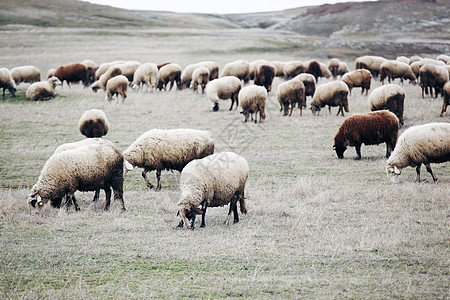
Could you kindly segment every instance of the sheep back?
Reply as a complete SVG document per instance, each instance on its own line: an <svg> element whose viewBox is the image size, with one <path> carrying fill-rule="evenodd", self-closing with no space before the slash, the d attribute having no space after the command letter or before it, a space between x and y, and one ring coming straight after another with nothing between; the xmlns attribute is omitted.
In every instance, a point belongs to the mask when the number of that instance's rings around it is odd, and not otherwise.
<svg viewBox="0 0 450 300"><path fill-rule="evenodd" d="M402 126L404 123L403 115L404 107L405 92L404 89L399 86L395 84L388 84L376 88L372 91L368 99L370 111L375 111L387 109L393 113L397 116Z"/></svg>
<svg viewBox="0 0 450 300"><path fill-rule="evenodd" d="M16 88L16 84L11 75L10 71L6 68L0 68L0 88L3 88L3 99L5 99L5 91L7 88L9 92L14 96L15 96Z"/></svg>
<svg viewBox="0 0 450 300"><path fill-rule="evenodd" d="M192 76L191 87L195 93L196 90L197 92L197 87L200 85L202 88L202 94L204 94L205 89L208 82L209 82L210 74L209 69L206 67L198 67L193 71Z"/></svg>
<svg viewBox="0 0 450 300"><path fill-rule="evenodd" d="M230 62L225 65L222 71L221 77L232 76L234 76L242 80L246 83L249 81L250 77L250 66L248 62L244 60L239 60L231 62Z"/></svg>
<svg viewBox="0 0 450 300"><path fill-rule="evenodd" d="M284 114L282 115L287 115L290 108L289 116L291 116L294 108L297 103L300 110L300 115L302 115L302 108L306 106L305 85L297 76L293 79L280 84L277 89L277 99L282 109L284 108ZM313 76L313 83L315 80Z"/></svg>
<svg viewBox="0 0 450 300"><path fill-rule="evenodd" d="M166 65L165 65L159 69L159 79L158 86L159 90L166 89L168 83L170 83L171 84L169 90L171 90L175 83L177 84L177 88L181 90L181 73L182 71L181 66L175 63L170 63Z"/></svg>
<svg viewBox="0 0 450 300"><path fill-rule="evenodd" d="M66 82L70 87L70 83L77 83L81 81L86 87L91 83L89 76L88 69L82 64L78 63L74 63L68 65L60 66L55 70L54 76L58 78L62 83Z"/></svg>
<svg viewBox="0 0 450 300"><path fill-rule="evenodd" d="M55 89L56 85L58 85L62 84L60 80L56 77L54 76L45 81L32 83L28 88L26 92L26 98L31 101L33 101L48 100L56 96Z"/></svg>
<svg viewBox="0 0 450 300"><path fill-rule="evenodd" d="M308 96L313 96L315 92L316 88L316 83L315 78L313 75L306 73L302 73L293 78L296 79L297 79L303 82L305 89L305 97Z"/></svg>
<svg viewBox="0 0 450 300"><path fill-rule="evenodd" d="M301 73L305 73L306 67L303 61L291 61L286 63L285 63L283 71L285 80L286 79L291 79Z"/></svg>
<svg viewBox="0 0 450 300"><path fill-rule="evenodd" d="M134 87L138 87L141 88L141 85L146 84L147 86L148 87L155 88L157 87L158 79L158 69L155 63L144 63L137 68L134 74L132 83Z"/></svg>
<svg viewBox="0 0 450 300"><path fill-rule="evenodd" d="M267 96L267 92L265 88L261 86L254 85L250 86L247 86L241 89L238 95L238 97L242 111L241 113L245 115L245 122L247 122L249 115L255 113L255 123L257 123L257 114L259 111L260 117L260 123L265 117L265 107Z"/></svg>
<svg viewBox="0 0 450 300"><path fill-rule="evenodd" d="M328 83L322 84L317 86L311 103L311 107L313 114L314 114L327 105L331 108L331 106L339 106L338 115L340 111L343 116L343 109L347 112L349 111L348 104L348 97L349 91L348 87L344 82L340 81L333 81Z"/></svg>
<svg viewBox="0 0 450 300"><path fill-rule="evenodd" d="M123 102L126 99L127 95L127 90L129 81L128 80L124 75L118 75L108 80L106 86L106 94L105 99L109 101L111 101L113 96L115 95L119 96L120 94Z"/></svg>
<svg viewBox="0 0 450 300"><path fill-rule="evenodd" d="M22 66L20 67L16 67L11 69L11 75L17 85L21 83L21 82L30 83L39 82L41 76L40 71L37 67L33 66Z"/></svg>
<svg viewBox="0 0 450 300"><path fill-rule="evenodd" d="M275 66L272 65L268 63L264 64L261 64L256 67L254 74L254 84L256 85L263 86L266 88L267 92L271 92L272 83L275 76L276 70Z"/></svg>
<svg viewBox="0 0 450 300"><path fill-rule="evenodd" d="M109 123L104 112L101 110L96 109L92 109L87 111L81 116L79 120L78 127L82 135L86 136L88 138L92 138L101 137L106 135L109 129Z"/></svg>
<svg viewBox="0 0 450 300"><path fill-rule="evenodd" d="M347 73L342 76L342 81L346 83L349 88L351 94L351 90L355 87L361 87L362 89L361 95L362 94L363 94L365 89L366 91L366 96L371 86L372 75L371 74L368 70L364 69L360 69Z"/></svg>

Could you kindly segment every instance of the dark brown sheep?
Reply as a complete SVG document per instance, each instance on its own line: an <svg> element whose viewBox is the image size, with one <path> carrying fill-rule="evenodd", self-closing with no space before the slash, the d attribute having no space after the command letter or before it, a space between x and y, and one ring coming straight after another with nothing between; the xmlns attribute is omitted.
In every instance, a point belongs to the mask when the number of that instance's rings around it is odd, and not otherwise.
<svg viewBox="0 0 450 300"><path fill-rule="evenodd" d="M70 83L77 83L81 81L83 82L84 86L89 86L93 82L91 77L91 73L89 73L87 67L82 64L78 63L74 63L68 65L60 66L55 70L54 76L57 77L63 84L65 80L70 88Z"/></svg>
<svg viewBox="0 0 450 300"><path fill-rule="evenodd" d="M377 145L381 143L386 143L386 157L388 158L393 150L397 141L399 128L400 126L397 117L392 113L386 110L379 111L362 114L354 115L348 118L343 122L334 138L334 144L333 148L340 159L344 157L344 153L348 146L354 146L357 154L356 160L361 160L361 145Z"/></svg>
<svg viewBox="0 0 450 300"><path fill-rule="evenodd" d="M307 73L311 74L315 77L316 83L318 82L318 78L323 76L319 61L314 60L310 62L309 63L305 71L305 73Z"/></svg>
<svg viewBox="0 0 450 300"><path fill-rule="evenodd" d="M254 83L255 85L264 86L268 92L272 91L271 90L272 83L275 76L276 70L276 69L273 65L269 64L260 64L256 69L254 75Z"/></svg>

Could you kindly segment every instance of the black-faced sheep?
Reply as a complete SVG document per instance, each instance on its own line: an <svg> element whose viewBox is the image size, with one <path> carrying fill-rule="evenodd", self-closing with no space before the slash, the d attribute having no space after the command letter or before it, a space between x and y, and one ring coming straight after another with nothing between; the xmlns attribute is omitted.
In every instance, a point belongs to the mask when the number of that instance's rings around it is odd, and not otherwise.
<svg viewBox="0 0 450 300"><path fill-rule="evenodd" d="M182 219L177 227L182 228L185 223L187 229L194 229L196 214L202 214L202 221L200 227L205 227L205 215L207 207L214 207L223 206L230 203L229 211L224 224L228 223L232 211L234 216L233 224L239 222L237 203L239 201L241 213L247 214L244 193L249 171L249 167L246 159L235 153L231 152L220 152L201 159L195 160L186 165L181 174L180 183L181 196L178 202L179 214ZM197 208L201 205L202 209Z"/></svg>
<svg viewBox="0 0 450 300"><path fill-rule="evenodd" d="M262 64L258 65L254 73L254 84L257 85L265 87L265 88L269 93L271 91L272 85L273 80L275 76L276 70L275 66L272 65L268 63L264 64Z"/></svg>
<svg viewBox="0 0 450 300"><path fill-rule="evenodd" d="M67 82L67 84L70 88L70 83L79 83L80 81L86 86L90 85L92 82L87 69L83 64L78 63L74 63L68 65L60 66L55 70L54 76L58 78L62 83Z"/></svg>
<svg viewBox="0 0 450 300"><path fill-rule="evenodd" d="M10 92L13 97L15 96L16 88L16 84L11 75L10 71L6 68L0 68L0 88L3 88L3 99L5 99L5 93L6 89Z"/></svg>
<svg viewBox="0 0 450 300"><path fill-rule="evenodd" d="M403 119L404 105L405 93L404 89L399 86L395 84L388 84L379 87L373 90L370 95L368 100L370 109L372 111L384 110L388 110L395 114L398 118L401 125L404 125L404 117Z"/></svg>
<svg viewBox="0 0 450 300"><path fill-rule="evenodd" d="M124 151L124 157L131 165L145 169L142 173L148 187L152 188L154 187L149 181L146 176L147 172L156 171L157 185L156 190L161 190L161 184L160 179L162 170L174 170L181 171L190 161L208 156L214 153L214 142L207 131L188 129L177 129L169 130L153 129L143 134Z"/></svg>
<svg viewBox="0 0 450 300"><path fill-rule="evenodd" d="M410 80L410 83L416 84L417 77L413 73L410 66L405 63L393 60L387 60L381 64L380 75L380 80L384 85L384 81L387 77L390 84L392 79L394 80L399 77L402 84L404 79Z"/></svg>
<svg viewBox="0 0 450 300"><path fill-rule="evenodd" d="M106 195L105 210L109 209L112 188L116 198L120 200L122 206L122 210L125 210L123 199L123 156L120 150L113 146L109 145L94 143L52 155L47 161L44 166L37 182L32 188L28 198L28 202L31 206L40 208L49 201L66 197L66 203L73 202L76 210L79 210L74 195L76 191L95 191L99 189L103 189Z"/></svg>
<svg viewBox="0 0 450 300"><path fill-rule="evenodd" d="M450 161L450 123L429 123L427 124L414 126L409 128L402 133L398 139L397 143L393 152L387 162L386 170L391 182L395 183L401 173L402 169L409 166L416 167L417 176L416 181L420 181L420 168L423 163L427 170L431 175L434 181L438 181L433 173L430 164L433 163L441 163Z"/></svg>
<svg viewBox="0 0 450 300"><path fill-rule="evenodd" d="M86 111L79 119L78 127L81 134L89 138L97 138L106 135L109 129L109 123L104 112L98 109L92 109Z"/></svg>
<svg viewBox="0 0 450 300"><path fill-rule="evenodd" d="M148 91L149 86L151 90L156 88L157 87L158 79L158 69L155 63L144 63L137 68L134 74L132 84L133 87L138 89L140 92L145 84Z"/></svg>
<svg viewBox="0 0 450 300"><path fill-rule="evenodd" d="M244 60L238 60L226 64L223 69L220 77L233 76L238 78L246 83L248 83L248 82L250 78L250 66L248 62Z"/></svg>
<svg viewBox="0 0 450 300"><path fill-rule="evenodd" d="M127 98L128 80L124 75L118 75L108 80L106 86L106 94L105 99L109 101L110 102L111 101L113 96L116 95L118 99L119 95L122 97L122 103Z"/></svg>
<svg viewBox="0 0 450 300"><path fill-rule="evenodd" d="M444 111L445 113L448 105L449 107L450 103L450 81L446 83L443 88L443 104L442 109L440 115L442 118L444 115Z"/></svg>
<svg viewBox="0 0 450 300"><path fill-rule="evenodd" d="M56 77L54 76L47 80L48 81L38 82L34 83L29 86L26 92L26 98L31 101L35 101L48 100L56 96L55 89L56 85L62 85L62 82Z"/></svg>
<svg viewBox="0 0 450 300"><path fill-rule="evenodd" d="M433 97L433 87L435 90L435 97L437 98L439 93L443 94L443 87L448 80L449 82L449 73L446 66L439 66L432 64L426 63L420 67L419 76L419 83L422 89L422 98L424 98L424 93L428 95L428 87L430 92L431 97Z"/></svg>
<svg viewBox="0 0 450 300"><path fill-rule="evenodd" d="M358 57L355 61L355 69L365 69L369 70L374 78L377 78L380 73L381 69L381 64L385 62L386 60L385 58L378 56L360 56L362 57Z"/></svg>
<svg viewBox="0 0 450 300"><path fill-rule="evenodd" d="M297 79L302 81L304 85L305 89L305 98L306 100L306 96L311 96L312 98L314 94L316 89L316 84L314 76L310 74L304 73L302 73L298 75L293 79ZM306 101L305 100L305 105L306 105Z"/></svg>
<svg viewBox="0 0 450 300"><path fill-rule="evenodd" d="M363 69L357 69L359 70L352 71L347 73L342 76L342 81L347 84L348 87L351 95L351 93L352 89L356 87L361 87L362 89L361 94L363 94L365 90L367 96L368 92L369 88L370 90L372 77L370 71Z"/></svg>
<svg viewBox="0 0 450 300"><path fill-rule="evenodd" d="M93 83L91 87L92 89L95 93L100 89L106 91L106 85L108 80L114 77L122 74L121 69L116 66L111 66L111 67L107 69L105 73L102 74L98 80Z"/></svg>
<svg viewBox="0 0 450 300"><path fill-rule="evenodd" d="M33 66L19 66L21 67L16 67L11 69L11 75L17 85L18 85L23 82L28 83L30 83L39 82L41 76L40 71L37 67Z"/></svg>
<svg viewBox="0 0 450 300"><path fill-rule="evenodd" d="M306 105L305 86L303 82L297 77L301 75L299 75L293 79L280 84L277 89L277 99L280 104L282 110L284 109L283 117L289 114L291 117L293 110L297 103L300 110L300 116L302 116L302 110ZM313 83L315 80L313 76Z"/></svg>
<svg viewBox="0 0 450 300"><path fill-rule="evenodd" d="M181 87L181 73L182 71L180 65L179 65L175 63L169 63L171 64L164 65L159 71L159 79L157 87L161 91L162 89L166 90L168 84L170 83L169 91L170 91L176 82L177 86L177 87L180 91Z"/></svg>
<svg viewBox="0 0 450 300"><path fill-rule="evenodd" d="M363 114L354 115L348 118L343 122L334 138L334 144L333 148L340 159L344 157L344 153L348 146L354 146L357 154L356 160L361 160L361 145L377 145L381 143L386 143L386 157L389 157L395 146L398 137L399 123L397 117L392 113L386 110L382 110Z"/></svg>
<svg viewBox="0 0 450 300"><path fill-rule="evenodd" d="M203 93L204 95L206 86L209 81L210 75L209 69L205 67L198 67L193 71L192 76L191 87L194 92L196 92L198 88L198 86L201 86L202 90L202 95Z"/></svg>
<svg viewBox="0 0 450 300"><path fill-rule="evenodd" d="M257 116L259 111L260 118L260 122L266 117L265 112L265 107L267 96L267 91L263 86L251 85L253 86L248 86L241 89L238 95L238 97L242 110L241 114L245 115L245 122L247 122L249 115L255 114L255 118L254 122L257 123Z"/></svg>
<svg viewBox="0 0 450 300"><path fill-rule="evenodd" d="M333 81L328 83L322 84L317 86L311 104L311 108L313 115L320 111L322 107L328 105L330 114L331 112L331 106L338 106L339 108L337 115L340 113L344 116L344 110L349 113L348 102L348 97L349 91L348 87L344 82L340 81Z"/></svg>
<svg viewBox="0 0 450 300"><path fill-rule="evenodd" d="M283 71L285 80L286 79L291 79L300 74L301 73L305 73L306 67L303 61L291 61L286 63L285 63Z"/></svg>
<svg viewBox="0 0 450 300"><path fill-rule="evenodd" d="M211 81L207 84L206 88L206 92L207 96L213 103L213 111L218 111L219 107L218 101L221 99L226 100L231 98L231 105L229 109L230 111L232 108L234 103L236 102L236 109L239 103L238 100L238 96L240 89L241 91L242 85L241 80L234 76L224 76L226 77L221 77Z"/></svg>

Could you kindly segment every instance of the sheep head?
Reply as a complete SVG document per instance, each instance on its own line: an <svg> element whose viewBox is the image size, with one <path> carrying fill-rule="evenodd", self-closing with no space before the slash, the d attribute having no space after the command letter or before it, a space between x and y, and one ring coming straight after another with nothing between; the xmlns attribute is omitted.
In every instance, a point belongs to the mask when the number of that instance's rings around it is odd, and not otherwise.
<svg viewBox="0 0 450 300"><path fill-rule="evenodd" d="M401 170L398 169L397 166L393 165L395 166L388 165L388 167L386 169L388 176L391 182L392 183L396 183L400 174L401 174Z"/></svg>
<svg viewBox="0 0 450 300"><path fill-rule="evenodd" d="M344 155L343 155L347 148L347 147L340 145L335 145L337 144L333 145L333 149L336 153L339 159L343 159L344 157Z"/></svg>
<svg viewBox="0 0 450 300"><path fill-rule="evenodd" d="M40 197L38 192L34 192L29 195L27 201L30 206L34 208L42 208L46 202L48 202L48 198L46 201Z"/></svg>
<svg viewBox="0 0 450 300"><path fill-rule="evenodd" d="M190 230L188 229L194 230L194 226L196 217L196 215L202 215L203 211L198 208L194 206L193 205L190 209L186 208L182 208L178 211L177 215L181 216L182 220L181 221L177 227L182 228L183 227L183 223L186 224L186 229Z"/></svg>
<svg viewBox="0 0 450 300"><path fill-rule="evenodd" d="M318 115L321 109L319 106L311 103L311 107L310 108L312 112L313 116L316 116L316 112L317 114Z"/></svg>

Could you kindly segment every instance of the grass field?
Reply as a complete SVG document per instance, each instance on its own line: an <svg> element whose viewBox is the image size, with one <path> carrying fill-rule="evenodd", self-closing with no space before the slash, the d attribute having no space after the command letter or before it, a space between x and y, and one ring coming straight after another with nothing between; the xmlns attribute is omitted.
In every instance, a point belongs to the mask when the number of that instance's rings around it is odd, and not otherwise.
<svg viewBox="0 0 450 300"><path fill-rule="evenodd" d="M266 109L267 118L262 124L244 123L240 110L228 111L229 101L222 101L218 112L212 112L212 105L206 97L187 90L180 91L139 93L131 90L125 102L106 103L103 91L96 94L79 86L57 88L59 97L47 102L28 102L24 97L28 84L21 84L15 99L8 96L0 104L0 298L54 299L77 298L242 298L353 298L357 299L416 298L436 299L449 297L449 190L450 175L448 163L431 166L439 181L434 183L424 167L421 172L425 182L415 183L415 168L405 168L397 185L390 184L385 173L385 145L362 147L362 160L356 162L354 148L348 149L340 161L332 150L334 135L345 118L335 116L338 108L333 108L330 116L326 108L315 118L307 108L301 118L297 109L291 117L282 117L274 92L270 94ZM111 126L106 137L123 150L145 131L154 128L193 128L211 131L216 143L216 151L234 151L246 158L251 166L246 189L248 212L236 225L223 226L228 207L208 209L205 227L189 231L176 229L179 173L162 172L162 191L157 192L147 189L138 169L127 174L124 185L124 198L127 211L122 213L117 202L113 202L110 211L103 212L103 191L99 203L91 203L93 193L77 193L81 212L45 207L40 213L30 209L26 203L27 195L46 161L58 145L82 139L77 126L79 117L90 108L104 109ZM259 31L203 32L142 31L138 32L32 28L3 30L0 39L0 66L11 67L28 64L38 65L44 75L49 68L89 58L98 63L119 59L160 63L173 60L182 66L204 60L215 60L222 67L227 62L240 58L250 61L261 58L287 61L295 59L307 60L315 57L297 57L295 51L262 36ZM405 127L431 122L449 122L449 113L440 119L441 99L421 99L420 87L405 84ZM349 101L350 115L368 111L367 97L355 89ZM283 80L276 78L274 90ZM155 182L154 171L149 177ZM381 84L374 81L372 88Z"/></svg>

